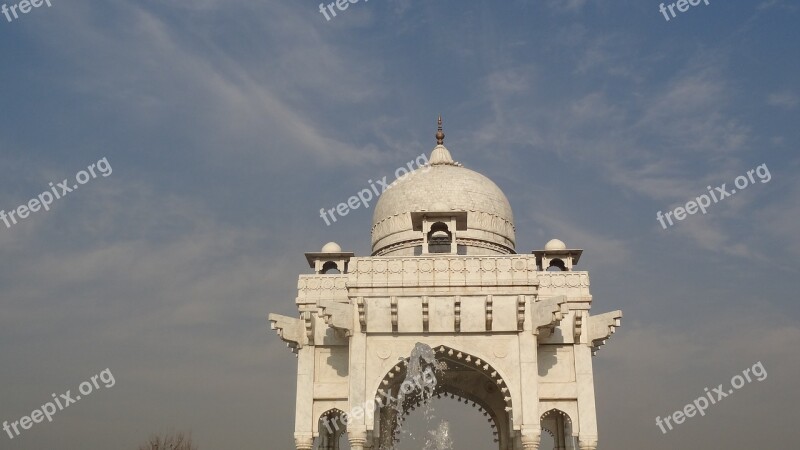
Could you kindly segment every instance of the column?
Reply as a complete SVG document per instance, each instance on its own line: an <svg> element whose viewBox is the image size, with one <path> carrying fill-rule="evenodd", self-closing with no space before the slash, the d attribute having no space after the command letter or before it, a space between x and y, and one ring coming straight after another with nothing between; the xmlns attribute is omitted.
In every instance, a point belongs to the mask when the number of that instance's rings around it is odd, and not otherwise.
<svg viewBox="0 0 800 450"><path fill-rule="evenodd" d="M297 450L311 450L313 447L313 389L308 388L314 384L314 358L315 348L312 346L304 346L298 349L298 365L296 393L295 442Z"/></svg>
<svg viewBox="0 0 800 450"><path fill-rule="evenodd" d="M578 423L579 435L578 444L580 450L596 450L598 437L595 398L591 349L588 339L588 333L584 332L580 338L580 342L576 342L574 346L576 379L578 394ZM588 323L589 312L585 310L583 323Z"/></svg>
<svg viewBox="0 0 800 450"><path fill-rule="evenodd" d="M538 339L532 317L532 312L535 305L531 296L526 296L525 306L526 304L525 319L523 329L519 334L520 364L520 381L522 405L513 405L515 414L522 414L521 444L523 450L538 450L541 437L541 429L539 411L538 380Z"/></svg>
<svg viewBox="0 0 800 450"><path fill-rule="evenodd" d="M364 408L375 404L371 401L367 403L366 386L366 334L362 331L358 317L357 307L353 303L352 308L354 329L349 342L349 367L348 371L349 385L349 405L350 409L347 429L351 450L364 450L367 438L366 431L366 423L367 417L372 417L371 411L367 414Z"/></svg>

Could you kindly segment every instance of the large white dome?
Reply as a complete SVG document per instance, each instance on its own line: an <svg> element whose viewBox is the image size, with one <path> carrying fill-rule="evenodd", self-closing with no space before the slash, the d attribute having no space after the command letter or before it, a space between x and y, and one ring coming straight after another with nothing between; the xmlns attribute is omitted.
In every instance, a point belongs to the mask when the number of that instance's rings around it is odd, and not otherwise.
<svg viewBox="0 0 800 450"><path fill-rule="evenodd" d="M421 232L412 230L411 212L467 211L467 230L457 232L457 243L466 247L468 254L503 254L514 253L515 235L512 210L506 197L497 185L486 177L455 162L444 145L440 143L433 151L428 164L394 183L392 187L382 194L374 210L372 229L372 251L374 255L412 255L415 246L420 245L423 239Z"/></svg>

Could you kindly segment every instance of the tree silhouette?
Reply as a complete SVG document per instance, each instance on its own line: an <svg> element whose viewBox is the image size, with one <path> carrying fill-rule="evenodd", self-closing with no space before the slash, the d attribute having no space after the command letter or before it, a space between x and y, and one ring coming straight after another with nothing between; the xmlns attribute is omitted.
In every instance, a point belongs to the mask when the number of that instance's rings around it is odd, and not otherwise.
<svg viewBox="0 0 800 450"><path fill-rule="evenodd" d="M192 442L191 435L179 432L177 433L168 433L162 436L156 435L152 435L149 439L147 444L140 445L137 450L197 450L197 448Z"/></svg>

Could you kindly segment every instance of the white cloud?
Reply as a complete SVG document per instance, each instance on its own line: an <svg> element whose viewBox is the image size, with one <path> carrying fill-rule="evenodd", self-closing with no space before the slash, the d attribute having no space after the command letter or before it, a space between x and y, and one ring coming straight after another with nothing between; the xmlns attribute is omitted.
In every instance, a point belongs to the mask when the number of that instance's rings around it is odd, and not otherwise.
<svg viewBox="0 0 800 450"><path fill-rule="evenodd" d="M797 106L800 101L797 95L793 92L785 91L781 92L773 93L769 94L767 98L767 103L772 106L780 107L788 109L793 109Z"/></svg>

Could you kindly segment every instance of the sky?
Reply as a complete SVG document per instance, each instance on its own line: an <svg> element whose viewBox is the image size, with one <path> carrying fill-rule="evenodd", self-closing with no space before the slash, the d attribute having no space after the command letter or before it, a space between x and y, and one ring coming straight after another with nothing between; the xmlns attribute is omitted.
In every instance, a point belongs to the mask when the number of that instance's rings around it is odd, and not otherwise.
<svg viewBox="0 0 800 450"><path fill-rule="evenodd" d="M268 326L267 313L295 315L296 276L310 271L303 255L333 241L361 256L369 255L372 207L356 209L328 226L318 215L435 147L436 116L443 115L447 147L458 162L489 177L504 191L514 211L518 253L528 253L555 237L584 252L577 268L591 273L594 313L623 309L623 325L594 359L600 449L787 448L799 441L800 313L797 297L800 277L800 159L796 148L800 134L800 4L790 0L710 1L666 17L651 0L359 1L326 20L317 3L303 0L53 0L16 17L0 15L0 209L20 215L0 224L0 421L15 422L69 389L73 398L82 386L92 392L12 438L0 431L0 449L133 450L153 433L187 431L201 450L292 449L296 359ZM655 423L760 362L768 376L748 383L706 411L663 433ZM492 431L472 409L449 406L441 410L453 423L456 450L487 442ZM748 187L663 227L657 218L723 185L730 192L741 175Z"/></svg>

